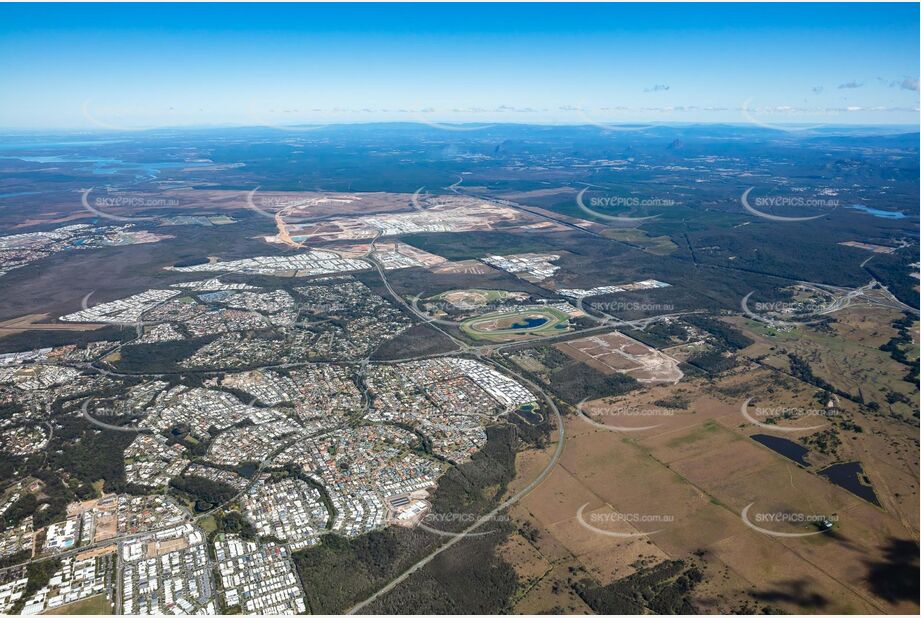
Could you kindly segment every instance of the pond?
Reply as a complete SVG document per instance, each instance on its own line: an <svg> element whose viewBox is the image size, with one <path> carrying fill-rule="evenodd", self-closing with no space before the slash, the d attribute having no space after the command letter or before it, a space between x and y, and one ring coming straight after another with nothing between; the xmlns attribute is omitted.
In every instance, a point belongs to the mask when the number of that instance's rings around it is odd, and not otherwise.
<svg viewBox="0 0 921 618"><path fill-rule="evenodd" d="M514 330L536 328L548 322L550 318L539 316L528 316L517 322L510 327Z"/></svg>
<svg viewBox="0 0 921 618"><path fill-rule="evenodd" d="M832 465L818 472L834 484L839 486L847 490L861 498L878 506L880 504L871 485L861 483L861 476L865 478L863 473L862 464L858 461L842 463Z"/></svg>
<svg viewBox="0 0 921 618"><path fill-rule="evenodd" d="M808 449L793 441L775 436L763 434L756 434L751 436L752 439L782 455L804 467L809 467L810 463L805 458L809 451Z"/></svg>
<svg viewBox="0 0 921 618"><path fill-rule="evenodd" d="M527 422L533 425L540 424L544 419L543 415L535 406L528 404L521 406L515 412Z"/></svg>
<svg viewBox="0 0 921 618"><path fill-rule="evenodd" d="M902 219L906 218L905 213L898 211L887 211L874 208L859 204L855 205L847 206L847 208L860 211L878 218L895 219Z"/></svg>

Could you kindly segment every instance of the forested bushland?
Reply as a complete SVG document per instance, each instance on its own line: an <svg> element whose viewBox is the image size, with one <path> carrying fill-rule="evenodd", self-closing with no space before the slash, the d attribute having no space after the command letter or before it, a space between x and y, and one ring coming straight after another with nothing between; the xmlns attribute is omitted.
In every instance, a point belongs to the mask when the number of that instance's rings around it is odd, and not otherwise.
<svg viewBox="0 0 921 618"><path fill-rule="evenodd" d="M737 363L735 358L730 355L725 355L719 350L707 350L692 354L687 360L685 364L704 371L708 374L717 374L735 367Z"/></svg>
<svg viewBox="0 0 921 618"><path fill-rule="evenodd" d="M507 612L509 600L515 591L517 583L517 576L513 568L496 555L496 548L514 528L510 523L487 523L492 533L481 536L471 536L439 555L423 569L413 574L403 583L370 605L365 611L377 614L397 614L409 612L423 614L494 614Z"/></svg>
<svg viewBox="0 0 921 618"><path fill-rule="evenodd" d="M192 476L187 477L181 476L171 479L169 483L170 487L187 495L194 501L196 511L203 512L228 501L234 497L238 492L235 488L223 483L200 477Z"/></svg>
<svg viewBox="0 0 921 618"><path fill-rule="evenodd" d="M653 613L658 614L692 614L696 613L689 601L689 593L703 578L703 573L695 566L690 566L681 560L664 561L650 568L644 568L629 576L602 587L590 579L584 579L574 584L574 589L597 614L608 615Z"/></svg>
<svg viewBox="0 0 921 618"><path fill-rule="evenodd" d="M324 535L320 544L293 555L312 613L340 613L353 604L369 596L414 563L445 542L447 538L420 529L389 528L349 539L334 534ZM432 500L434 513L463 514L453 524L440 522L432 526L447 530L461 529L495 505L502 490L515 474L514 464L517 439L515 428L509 425L487 427L487 445L467 462L451 469L441 479ZM458 562L453 556L458 546L444 552L442 561L437 560L400 586L398 598L420 598L432 590L448 599L453 599L457 592L443 574L442 568L461 569L451 576L460 579L482 576L496 594L470 599L467 609L456 604L458 600L449 601L458 612L486 613L501 610L514 587L514 572L496 561L493 545L504 537L501 523L487 522L497 531L482 538L497 537L481 543L461 543L465 556ZM482 573L474 575L484 565L493 565Z"/></svg>
<svg viewBox="0 0 921 618"><path fill-rule="evenodd" d="M919 307L919 296L915 290L916 280L907 275L913 270L911 264L917 260L917 246L901 249L891 254L874 254L873 259L864 266L873 276L890 290L899 300L916 309Z"/></svg>
<svg viewBox="0 0 921 618"><path fill-rule="evenodd" d="M53 468L65 470L85 483L91 484L101 479L105 482L103 490L107 492L123 492L126 488L123 453L136 436L132 433L112 431L102 431L78 417L58 417L57 421L60 426L55 432L53 441L49 448L48 464Z"/></svg>
<svg viewBox="0 0 921 618"><path fill-rule="evenodd" d="M183 340L145 344L133 345L122 348L121 353L121 358L115 363L120 371L131 372L173 372L179 369L178 363L192 354L200 348L214 340L216 336L210 336Z"/></svg>
<svg viewBox="0 0 921 618"><path fill-rule="evenodd" d="M52 559L29 563L26 567L27 584L22 596L13 606L10 611L11 615L19 614L22 610L27 600L48 583L54 573L61 565L61 558L50 558Z"/></svg>
<svg viewBox="0 0 921 618"><path fill-rule="evenodd" d="M746 336L743 332L724 322L714 318L694 314L685 316L681 319L698 328L707 332L715 338L719 346L728 350L735 351L746 347L755 342L752 339Z"/></svg>
<svg viewBox="0 0 921 618"><path fill-rule="evenodd" d="M919 366L917 362L912 362L902 347L913 347L913 342L910 330L914 322L914 317L906 312L903 317L892 322L892 326L898 331L886 344L881 345L879 349L889 353L892 359L908 367L908 372L904 378L905 381L915 384L918 380L919 372Z"/></svg>
<svg viewBox="0 0 921 618"><path fill-rule="evenodd" d="M545 384L553 394L572 405L576 405L584 399L623 395L639 387L637 380L629 375L617 373L605 374L584 363L575 360L550 345L538 349L541 364L549 370L549 380L525 371L529 378L536 382Z"/></svg>

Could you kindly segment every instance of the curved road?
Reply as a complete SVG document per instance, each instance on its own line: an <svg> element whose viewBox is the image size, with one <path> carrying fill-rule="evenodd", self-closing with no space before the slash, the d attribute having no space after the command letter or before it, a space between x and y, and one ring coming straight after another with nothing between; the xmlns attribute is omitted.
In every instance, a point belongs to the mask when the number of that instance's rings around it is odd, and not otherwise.
<svg viewBox="0 0 921 618"><path fill-rule="evenodd" d="M88 408L89 403L94 399L94 397L90 397L85 400L81 406L82 416L91 423L105 429L116 431L131 433L152 433L152 430L148 428L144 428L127 426L117 426L106 423L94 417L89 413Z"/></svg>
<svg viewBox="0 0 921 618"><path fill-rule="evenodd" d="M556 448L549 462L537 476L523 488L482 516L472 524L437 548L431 553L418 561L369 597L350 608L346 613L351 614L357 613L393 589L417 571L427 565L439 555L465 538L486 523L493 520L499 513L521 500L538 486L550 473L561 457L565 442L565 429L562 416L552 398L538 385L517 373L477 354L478 357L498 370L506 372L530 386L542 396L554 414L557 423L558 437ZM413 313L416 317L425 321L428 317L394 291L387 279L382 265L372 257L368 260L374 264L387 290L395 300ZM430 323L432 327L448 337L463 351L469 351L472 347L457 339L437 326Z"/></svg>
<svg viewBox="0 0 921 618"><path fill-rule="evenodd" d="M507 372L536 389L543 397L554 413L556 418L559 435L556 448L551 459L539 475L532 480L529 484L488 512L456 536L453 537L431 553L414 564L393 580L366 599L347 610L347 614L355 614L359 612L382 596L388 593L414 573L425 566L439 555L465 538L487 522L491 521L501 512L522 499L532 491L548 476L559 460L562 454L565 442L565 427L560 413L557 407L550 397L537 385L516 373L503 367Z"/></svg>
<svg viewBox="0 0 921 618"><path fill-rule="evenodd" d="M447 337L457 346L458 350L422 357L449 355L460 353L471 353L482 361L528 385L543 398L555 417L558 434L556 448L547 464L536 477L525 486L467 527L411 566L372 595L349 609L348 614L358 613L376 600L389 592L442 553L473 533L486 523L493 520L496 516L528 495L547 478L560 459L565 445L565 428L560 411L550 396L540 386L511 369L484 357L484 352L497 351L510 344L482 346L472 346L442 329L432 317L419 310L414 302L408 302L391 287L382 264L373 255L376 238L371 242L371 249L364 258L359 258L371 264L377 271L385 287L394 300L417 318ZM82 406L83 415L86 420L105 429L127 432L138 432L136 428L122 427L107 424L89 414L88 407L90 398ZM600 325L584 330L587 332L609 328L608 316L598 318L585 311ZM226 505L221 505L193 518L196 521L219 510ZM365 366L369 359L363 359L360 364ZM92 367L98 371L107 372L97 367ZM619 326L630 323L620 322Z"/></svg>

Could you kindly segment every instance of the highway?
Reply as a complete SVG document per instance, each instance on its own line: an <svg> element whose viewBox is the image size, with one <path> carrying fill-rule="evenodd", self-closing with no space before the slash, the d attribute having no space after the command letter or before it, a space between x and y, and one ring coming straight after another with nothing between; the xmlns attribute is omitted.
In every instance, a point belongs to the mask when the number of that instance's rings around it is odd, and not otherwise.
<svg viewBox="0 0 921 618"><path fill-rule="evenodd" d="M560 411L550 396L538 385L521 375L487 358L482 358L481 353L476 353L480 360L493 366L496 370L508 373L540 394L553 414L556 422L558 434L557 443L551 458L539 474L524 487L478 519L464 530L452 537L429 554L415 563L372 595L348 609L347 614L357 613L390 591L433 560L439 555L461 541L497 515L519 501L533 491L549 475L560 459L565 445L565 428ZM426 321L427 316L408 303L393 290L380 263L372 258L381 278L392 297L420 319ZM447 333L435 325L430 325L450 338L464 351L468 351L470 346Z"/></svg>
<svg viewBox="0 0 921 618"><path fill-rule="evenodd" d="M462 340L452 334L448 328L457 325L433 318L419 309L416 299L409 303L393 289L382 264L374 255L375 237L366 256L359 258L368 263L377 271L382 283L393 300L420 321L452 341L456 349L446 352L413 355L406 358L378 362L388 364L463 354L470 355L526 385L544 401L547 409L551 411L556 425L557 439L552 455L542 470L523 487L497 505L463 530L453 535L427 555L416 562L370 596L348 609L349 614L358 613L392 590L443 553L494 519L499 514L526 497L547 478L561 458L565 445L566 435L562 415L551 396L539 385L512 369L498 363L490 357L494 353L513 350L534 345L546 345L555 341L609 331L626 327L643 328L653 322L683 314L677 313L630 321L624 321L602 312L600 317L583 308L580 299L576 305L597 325L572 332L521 341L475 345ZM172 374L119 373L93 363L79 363L80 368L96 371L103 375L160 377L185 373L194 373L206 375L229 373L221 370L185 371ZM144 431L138 428L114 426L92 416L88 409L91 398L83 402L81 411L87 421L104 429L125 432ZM223 509L249 489L254 481L250 481L244 489L225 503L201 514L189 514L191 521L196 522ZM59 555L65 555L134 538L142 535L129 535L82 547ZM351 361L335 361L339 364L357 365L362 373L372 361L368 357ZM285 443L259 464L259 472L271 462L275 455L289 445ZM316 364L316 360L302 363L291 363L261 366L284 368ZM368 406L367 393L363 391L365 408ZM33 561L45 560L54 556L37 557ZM119 348L128 342L121 342ZM251 368L238 368L243 371Z"/></svg>

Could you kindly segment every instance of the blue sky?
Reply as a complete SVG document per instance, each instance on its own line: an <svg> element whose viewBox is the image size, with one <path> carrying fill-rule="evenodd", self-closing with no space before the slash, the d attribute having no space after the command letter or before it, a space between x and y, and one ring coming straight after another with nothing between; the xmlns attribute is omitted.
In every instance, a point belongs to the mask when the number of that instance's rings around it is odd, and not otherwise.
<svg viewBox="0 0 921 618"><path fill-rule="evenodd" d="M408 5L170 5L0 5L0 128L137 128L196 125L240 125L388 121L565 123L688 122L858 124L918 124L919 10L918 4L875 4L561 5L412 4Z"/></svg>

